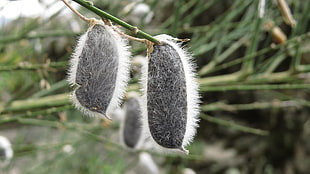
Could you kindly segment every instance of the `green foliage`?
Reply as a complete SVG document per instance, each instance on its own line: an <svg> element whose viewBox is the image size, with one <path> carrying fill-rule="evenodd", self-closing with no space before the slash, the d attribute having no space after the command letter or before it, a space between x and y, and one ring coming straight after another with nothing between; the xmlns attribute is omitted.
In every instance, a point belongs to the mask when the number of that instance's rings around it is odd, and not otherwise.
<svg viewBox="0 0 310 174"><path fill-rule="evenodd" d="M151 153L164 173L173 173L189 166L199 173L222 173L236 167L241 173L285 173L290 170L304 174L309 170L310 153L309 130L309 111L310 35L309 31L310 17L310 1L287 1L297 22L296 27L292 28L285 23L276 2L267 0L265 17L258 18L258 1L230 0L183 0L173 1L145 0L155 15L150 23L145 23L143 18L136 24L130 17L130 12L125 12L124 7L131 2L127 0L103 1L94 1L94 6L130 23L152 36L164 33L180 38L190 38L191 40L187 45L194 56L197 67L202 101L201 108L201 120L197 137L189 149L193 153L185 156ZM74 109L68 99L70 88L66 82L66 71L70 57L78 36L87 29L87 24L76 17L66 18L59 11L47 18L19 18L0 28L0 135L7 135L12 141L15 155L10 164L4 168L4 172L9 173L16 169L19 173L76 173L100 173L109 174L124 173L132 169L138 162L138 153L129 152L118 143L118 123L83 117L81 113ZM205 154L206 144L213 144L220 141L226 145L219 152L227 152L227 148L234 149L236 161L231 163L208 158ZM288 39L280 44L274 42L275 34L265 26L269 21L273 22L275 27L279 27ZM132 51L134 55L146 55L146 47L141 44L133 43ZM88 17L99 17L89 10L82 7L79 11ZM137 80L132 80L127 91L140 89ZM74 150L71 155L63 150L66 145L70 145ZM79 31L69 25L72 22L76 22L81 29ZM127 31L131 35L135 34L131 31ZM138 74L133 79L139 79Z"/></svg>

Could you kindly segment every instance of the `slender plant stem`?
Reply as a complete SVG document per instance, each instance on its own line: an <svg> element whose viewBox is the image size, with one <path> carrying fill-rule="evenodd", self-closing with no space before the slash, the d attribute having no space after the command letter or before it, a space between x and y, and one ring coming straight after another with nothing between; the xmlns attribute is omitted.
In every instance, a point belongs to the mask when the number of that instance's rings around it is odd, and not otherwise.
<svg viewBox="0 0 310 174"><path fill-rule="evenodd" d="M48 32L36 34L27 34L11 35L4 37L0 37L0 42L1 44L5 44L13 42L15 42L19 41L23 39L39 39L51 37L56 37L71 36L75 36L80 34L82 33L77 33L70 31L50 31L52 32Z"/></svg>
<svg viewBox="0 0 310 174"><path fill-rule="evenodd" d="M48 120L44 120L29 118L21 118L17 119L18 122L24 124L37 125L45 127L53 127L57 128L61 126L61 122L52 121Z"/></svg>
<svg viewBox="0 0 310 174"><path fill-rule="evenodd" d="M65 122L59 121L45 120L33 118L18 118L17 122L25 124L36 125L46 127L44 126L49 127L58 128L60 127L78 131L79 130L91 129L95 129L97 127L101 126L100 124L95 126L91 124L87 124L74 122Z"/></svg>
<svg viewBox="0 0 310 174"><path fill-rule="evenodd" d="M78 140L72 141L69 140L67 141L55 143L39 144L41 145L36 144L36 145L25 143L27 144L21 144L14 146L14 157L20 157L29 155L38 151L47 150L53 149L56 148L60 149L64 147L63 146L67 144L71 144L72 145L78 143L76 142L80 142L83 140ZM47 161L42 160L41 163L36 164L36 165L41 166L43 165L41 164ZM32 168L34 167L33 165Z"/></svg>
<svg viewBox="0 0 310 174"><path fill-rule="evenodd" d="M217 66L211 69L208 69L208 71L204 70L203 71L204 67L202 69L200 73L199 71L199 75L205 75L214 72L219 71L232 66L242 63L242 62L247 60L254 59L259 56L266 54L271 51L273 50L280 49L278 50L285 48L287 45L287 49L292 49L296 47L296 45L301 44L297 41L300 40L304 40L309 38L310 34L310 32L305 34L304 34L286 41L284 44L280 44L275 46L276 47L267 47L260 50L259 51L247 54L245 56L237 58L231 61ZM303 72L308 71L302 69L304 71L300 71ZM297 69L300 70L302 70L301 69ZM206 66L208 66L207 64Z"/></svg>
<svg viewBox="0 0 310 174"><path fill-rule="evenodd" d="M58 62L52 62L49 64L32 64L26 63L15 65L10 65L0 66L0 71L8 71L25 70L33 70L35 71L39 69L46 69L61 68L65 68L67 65L68 64L67 61L62 61ZM54 70L58 70L60 69L56 69Z"/></svg>
<svg viewBox="0 0 310 174"><path fill-rule="evenodd" d="M72 11L83 20L87 22L91 22L92 21L88 18L79 13L76 9L69 4L67 0L62 0L66 5L67 7L71 9L71 11Z"/></svg>
<svg viewBox="0 0 310 174"><path fill-rule="evenodd" d="M65 105L70 104L69 97L70 96L66 93L62 94L60 94L51 96L43 97L44 98L34 99L22 100L14 101L11 103L7 105L4 105L0 104L0 113L4 113L21 111L28 110L36 108L53 107L57 106L61 106Z"/></svg>
<svg viewBox="0 0 310 174"><path fill-rule="evenodd" d="M300 72L310 72L310 64L308 65L301 65L297 66L297 71Z"/></svg>
<svg viewBox="0 0 310 174"><path fill-rule="evenodd" d="M174 22L172 27L170 28L172 29L170 33L174 33L172 32L177 30L178 27L179 29L180 22L179 24L180 18L181 4L182 4L181 1L183 0L177 0L174 4Z"/></svg>
<svg viewBox="0 0 310 174"><path fill-rule="evenodd" d="M246 55L253 53L256 53L258 48L259 36L260 36L259 34L261 26L263 20L260 18L258 18L253 22L252 27L254 32L252 33L251 40L252 40L251 45L247 48L246 53ZM242 68L243 73L244 71L244 75L247 75L253 72L254 70L254 59L250 59L243 61Z"/></svg>
<svg viewBox="0 0 310 174"><path fill-rule="evenodd" d="M243 82L256 84L263 83L270 83L287 82L295 80L299 78L301 78L297 75L292 74L290 71L280 72L269 74L264 74L252 75L248 77ZM199 81L202 86L204 85L208 85L223 84L232 83L240 81L243 77L243 71L239 71L234 73L210 77L200 78Z"/></svg>
<svg viewBox="0 0 310 174"><path fill-rule="evenodd" d="M207 115L201 112L200 117L203 118L203 119L213 123L218 124L222 126L225 126L233 129L236 130L240 131L257 135L264 136L268 135L269 133L268 131L254 128L249 127L238 124L231 121L229 121L217 118Z"/></svg>
<svg viewBox="0 0 310 174"><path fill-rule="evenodd" d="M48 89L44 89L39 91L31 96L30 98L39 98L45 96L54 92L57 90L64 88L68 86L68 83L65 78L64 80L62 80L51 85L52 86Z"/></svg>
<svg viewBox="0 0 310 174"><path fill-rule="evenodd" d="M279 51L279 54L275 55L269 59L267 63L268 63L268 66L264 72L264 74L268 75L272 73L280 64L281 63L285 60L286 56L282 54L283 50L281 48Z"/></svg>
<svg viewBox="0 0 310 174"><path fill-rule="evenodd" d="M297 47L295 49L295 54L292 58L292 63L290 67L290 68L292 72L298 71L298 66L300 65L301 59L301 52L300 47L298 44Z"/></svg>
<svg viewBox="0 0 310 174"><path fill-rule="evenodd" d="M230 55L244 44L245 40L246 37L243 37L234 43L227 49L213 59L206 65L202 68L200 70L198 73L199 75L203 75L206 74L214 68L217 64L222 62Z"/></svg>
<svg viewBox="0 0 310 174"><path fill-rule="evenodd" d="M239 70L238 72L230 74L221 75L210 77L200 78L199 81L200 85L204 85L219 84L224 84L234 82L240 81L239 80L242 74Z"/></svg>
<svg viewBox="0 0 310 174"><path fill-rule="evenodd" d="M7 115L3 115L0 119L0 124L5 123L11 122L18 121L18 119L28 117L34 117L40 115L45 115L59 112L74 108L73 107L70 103L70 105L66 105L58 107L53 107L37 111L28 111L22 114L19 114L15 116Z"/></svg>
<svg viewBox="0 0 310 174"><path fill-rule="evenodd" d="M148 34L138 29L138 28L127 23L122 20L119 19L104 11L103 11L96 7L92 5L88 2L83 0L72 0L74 1L82 6L86 8L103 18L108 19L118 24L127 29L148 40L157 44L161 43L160 42L160 41Z"/></svg>
<svg viewBox="0 0 310 174"><path fill-rule="evenodd" d="M55 112L59 109L60 111L64 107L69 107L70 103L68 93L62 94L35 99L22 100L14 101L10 105L6 105L0 104L0 113L5 113L7 114L24 112L27 111L28 113L23 114L20 116L31 116ZM301 107L305 106L310 107L310 102L302 100L289 100L285 101L281 101L261 102L257 102L246 104L233 104L217 103L213 103L201 106L201 111L209 111L223 110L232 111L241 110L264 109L273 108L296 107ZM29 112L28 111L32 109L41 109L38 111ZM271 86L265 86L266 89L274 88ZM245 88L250 89L254 87L245 86ZM9 117L3 115L2 119L5 119ZM291 88L288 86L281 86L284 88ZM305 87L303 86L296 86L296 88L301 87ZM51 108L49 109L45 109L43 108Z"/></svg>
<svg viewBox="0 0 310 174"><path fill-rule="evenodd" d="M215 86L202 86L200 89L200 91L205 91L209 92L214 91L225 91L240 90L244 91L245 90L268 90L293 89L309 89L310 85L310 84L273 84L267 85L269 84L265 84L259 85L261 84L249 85L242 85L237 84L239 85L233 85Z"/></svg>
<svg viewBox="0 0 310 174"><path fill-rule="evenodd" d="M213 103L206 105L201 106L201 110L205 112L209 111L213 111L224 110L234 112L234 111L243 110L265 109L276 108L298 107L304 107L304 106L308 107L310 106L310 102L309 101L301 100L289 100L285 101L273 100L275 101L267 102L257 102L246 104L228 104L221 102Z"/></svg>

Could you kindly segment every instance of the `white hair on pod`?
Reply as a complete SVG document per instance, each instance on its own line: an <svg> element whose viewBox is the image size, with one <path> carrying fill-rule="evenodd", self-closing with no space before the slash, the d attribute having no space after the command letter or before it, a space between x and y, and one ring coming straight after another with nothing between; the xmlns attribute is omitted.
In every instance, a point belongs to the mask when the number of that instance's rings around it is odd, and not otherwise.
<svg viewBox="0 0 310 174"><path fill-rule="evenodd" d="M146 104L143 109L144 123L145 128L144 129L150 138L154 145L155 149L170 152L175 152L180 151L187 154L189 152L184 148L192 141L198 126L199 103L198 84L194 71L194 65L192 62L192 56L183 49L180 44L176 43L176 39L168 35L159 35L155 37L163 43L158 45L153 45L151 52L148 56L148 63L143 66L142 81L143 88L142 90L144 94L143 99Z"/></svg>
<svg viewBox="0 0 310 174"><path fill-rule="evenodd" d="M71 95L71 99L76 108L82 111L85 115L92 116L105 116L108 118L114 109L118 108L125 91L126 86L129 79L129 61L130 53L128 50L127 40L123 39L111 26L105 25L101 20L92 19L90 23L90 27L85 34L83 34L80 38L70 61L70 67L68 75L68 81L72 86L77 85L78 86Z"/></svg>
<svg viewBox="0 0 310 174"><path fill-rule="evenodd" d="M136 150L140 149L143 144L144 140L144 133L142 125L142 123L141 98L137 92L129 92L127 96L127 100L124 102L123 109L123 114L124 118L121 123L120 132L121 141L124 146L132 150Z"/></svg>

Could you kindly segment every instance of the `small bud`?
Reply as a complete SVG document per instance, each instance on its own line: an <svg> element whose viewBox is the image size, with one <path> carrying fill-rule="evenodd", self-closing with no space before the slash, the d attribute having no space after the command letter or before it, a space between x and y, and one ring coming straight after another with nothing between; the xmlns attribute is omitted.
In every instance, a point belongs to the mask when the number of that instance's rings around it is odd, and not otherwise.
<svg viewBox="0 0 310 174"><path fill-rule="evenodd" d="M282 31L282 29L277 26L276 27L273 21L267 21L265 25L264 24L264 28L270 32L273 38L273 41L278 44L281 44L286 42L287 38L286 34Z"/></svg>

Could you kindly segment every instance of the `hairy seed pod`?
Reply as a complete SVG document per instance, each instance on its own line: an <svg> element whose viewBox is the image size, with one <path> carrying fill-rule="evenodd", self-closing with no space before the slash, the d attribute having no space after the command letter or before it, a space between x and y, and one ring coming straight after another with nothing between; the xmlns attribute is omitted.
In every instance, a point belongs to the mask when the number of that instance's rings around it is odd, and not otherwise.
<svg viewBox="0 0 310 174"><path fill-rule="evenodd" d="M105 25L102 21L93 19L90 27L86 33L82 35L79 41L71 60L71 66L69 72L69 76L68 80L71 85L78 85L78 87L72 94L71 98L75 106L85 114L91 116L98 116L103 115L109 118L109 114L118 106L123 95L129 78L129 58L130 54L128 50L127 42L119 34L113 30L112 26Z"/></svg>
<svg viewBox="0 0 310 174"><path fill-rule="evenodd" d="M129 96L127 100L124 104L124 119L121 126L121 136L123 144L131 149L139 149L142 144L143 140L142 121L141 101L138 95L138 94L132 92L128 94Z"/></svg>
<svg viewBox="0 0 310 174"><path fill-rule="evenodd" d="M147 125L146 131L147 130L151 137L158 145L164 149L175 150L180 150L188 154L188 151L183 148L191 142L196 131L199 109L198 102L199 104L198 85L195 76L193 65L191 61L192 57L178 44L174 41L177 39L167 35L159 35L155 37L160 40L162 44L158 45L154 45L151 49L152 51L148 56L148 62L144 69L143 77L144 91L145 95L144 98L146 105L144 109L144 115L147 116L145 125Z"/></svg>

